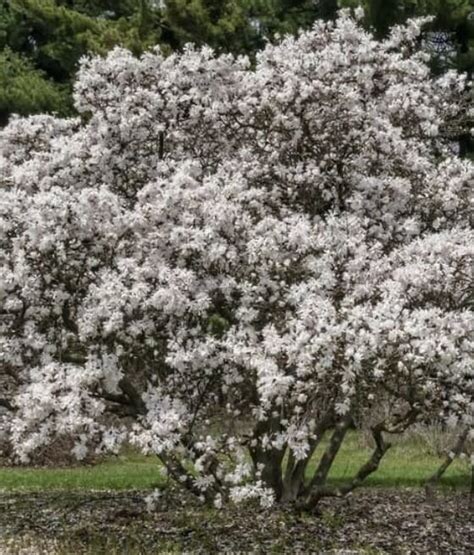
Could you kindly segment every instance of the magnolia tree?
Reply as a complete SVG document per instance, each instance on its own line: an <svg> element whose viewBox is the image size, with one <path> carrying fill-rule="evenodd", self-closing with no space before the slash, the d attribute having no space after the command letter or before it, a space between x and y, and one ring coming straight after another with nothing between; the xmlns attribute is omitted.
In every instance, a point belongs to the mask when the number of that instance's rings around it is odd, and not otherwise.
<svg viewBox="0 0 474 555"><path fill-rule="evenodd" d="M15 119L1 132L0 279L2 404L6 414L2 426L21 460L62 433L75 436L74 454L83 458L89 450L116 451L125 440L158 457L171 478L214 504L256 498L265 506L275 502L296 502L311 508L324 496L348 493L374 471L389 447L386 436L435 417L468 429L473 427L472 314L469 310L474 234L469 223L474 164L456 157L450 137L457 135L467 109L465 78L452 72L432 81L425 54L416 51L420 21L396 28L385 42L376 41L345 11L335 23L317 22L312 30L265 47L253 68L248 60L192 48L165 58L157 50L137 58L118 48L105 58L84 59L75 86L75 102L81 118L66 120L45 116ZM346 484L336 488L327 484L327 475L350 427L369 427L374 439L372 456ZM308 464L324 436L330 436L312 474Z"/></svg>

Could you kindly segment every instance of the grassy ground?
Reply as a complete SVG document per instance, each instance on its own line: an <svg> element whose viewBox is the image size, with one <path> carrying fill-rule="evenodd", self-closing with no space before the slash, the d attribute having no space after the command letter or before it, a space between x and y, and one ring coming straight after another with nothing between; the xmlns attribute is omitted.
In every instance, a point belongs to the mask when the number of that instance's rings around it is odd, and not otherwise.
<svg viewBox="0 0 474 555"><path fill-rule="evenodd" d="M160 468L156 458L143 456L132 452L111 458L94 466L80 466L73 468L18 468L0 467L0 489L14 492L32 491L129 490L142 490L165 486L166 480L160 473ZM418 487L438 467L442 460L430 453L426 446L414 439L410 439L397 442L384 458L378 471L366 480L367 486L393 487ZM348 437L334 463L330 476L331 480L337 482L351 477L370 455L370 448L365 445L361 436L353 432ZM470 487L470 467L465 461L454 461L443 478L441 484L448 489L462 489ZM313 469L317 461L323 445L314 457Z"/></svg>
<svg viewBox="0 0 474 555"><path fill-rule="evenodd" d="M469 511L470 468L466 461L454 461L443 479L441 491L433 498L427 498L422 489L404 489L420 486L441 462L420 439L414 437L397 441L384 459L378 472L367 480L367 488L362 488L347 498L322 500L318 513L310 514L279 508L272 511L261 510L257 505L238 507L230 506L224 511L203 506L176 487L168 487L157 460L129 451L93 466L69 468L0 468L0 554L5 555L150 555L166 553L202 553L239 552L268 553L350 553L368 555L387 555L393 553L471 553L474 536L466 515ZM331 480L336 483L350 478L367 459L371 451L360 434L351 432L336 459L331 472ZM147 512L141 491L162 486L163 490L155 512ZM312 469L317 464L323 445L315 455Z"/></svg>

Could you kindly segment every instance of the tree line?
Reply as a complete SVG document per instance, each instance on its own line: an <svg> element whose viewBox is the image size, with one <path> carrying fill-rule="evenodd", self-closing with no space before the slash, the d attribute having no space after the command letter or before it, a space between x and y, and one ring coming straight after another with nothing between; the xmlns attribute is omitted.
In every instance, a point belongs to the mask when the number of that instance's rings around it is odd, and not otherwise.
<svg viewBox="0 0 474 555"><path fill-rule="evenodd" d="M474 62L474 11L469 0L318 0L165 0L0 0L0 125L4 125L12 113L23 115L46 112L66 116L74 113L71 86L81 58L88 53L105 54L118 44L138 55L158 44L166 54L181 50L186 43L208 44L216 51L252 56L277 34L294 34L297 30L310 28L316 19L334 19L339 8L362 5L365 11L365 24L380 38L386 35L391 27L415 16L433 15L434 19L425 32L433 53L433 71L439 72L451 67L472 74Z"/></svg>

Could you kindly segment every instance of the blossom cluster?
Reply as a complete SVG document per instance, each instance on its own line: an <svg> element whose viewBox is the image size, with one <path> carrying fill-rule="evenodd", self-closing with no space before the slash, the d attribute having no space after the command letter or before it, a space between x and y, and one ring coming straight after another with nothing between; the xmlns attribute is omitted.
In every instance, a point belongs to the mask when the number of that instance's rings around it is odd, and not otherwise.
<svg viewBox="0 0 474 555"><path fill-rule="evenodd" d="M259 498L265 506L282 495L281 476L274 477L286 453L297 463L309 460L320 436L340 422L374 420L380 402L389 407L380 426L395 430L414 421L442 417L453 423L473 426L474 402L472 293L474 233L470 224L474 166L453 154L453 134L464 117L466 80L452 71L433 80L424 54L416 51L417 22L395 29L387 40L378 42L345 11L335 23L317 22L312 30L265 47L253 68L247 59L191 48L165 58L157 49L138 58L118 48L104 58L83 59L75 87L76 119L64 120L44 115L12 120L0 135L0 383L12 398L8 429L18 455L26 460L33 450L62 432L77 437L76 454L83 457L89 446L116 450L124 440L160 457L173 478L220 505L223 499Z"/></svg>

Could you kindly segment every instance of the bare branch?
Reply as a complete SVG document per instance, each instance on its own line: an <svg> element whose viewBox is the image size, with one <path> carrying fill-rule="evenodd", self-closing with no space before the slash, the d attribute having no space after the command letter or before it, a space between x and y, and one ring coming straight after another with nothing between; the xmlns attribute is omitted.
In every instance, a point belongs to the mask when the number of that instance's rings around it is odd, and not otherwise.
<svg viewBox="0 0 474 555"><path fill-rule="evenodd" d="M0 398L0 406L5 408L10 411L13 412L15 409L13 405L8 399L4 398Z"/></svg>
<svg viewBox="0 0 474 555"><path fill-rule="evenodd" d="M383 436L382 425L378 425L372 429L372 434L374 438L376 446L370 458L359 470L355 476L350 482L339 487L331 487L323 485L316 487L310 494L304 503L305 509L311 509L315 507L321 498L331 496L341 497L349 493L361 485L366 478L378 469L381 460L392 444L385 443Z"/></svg>

